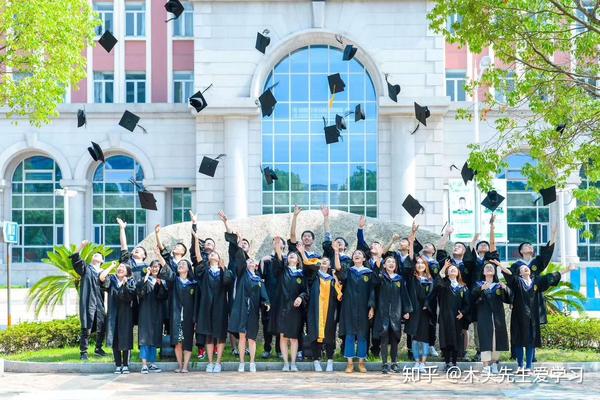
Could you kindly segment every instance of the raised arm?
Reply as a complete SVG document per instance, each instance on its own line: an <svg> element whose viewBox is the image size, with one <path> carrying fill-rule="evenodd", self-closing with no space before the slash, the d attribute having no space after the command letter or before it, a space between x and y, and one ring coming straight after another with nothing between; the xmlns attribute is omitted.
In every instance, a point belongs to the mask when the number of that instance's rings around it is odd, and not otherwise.
<svg viewBox="0 0 600 400"><path fill-rule="evenodd" d="M438 250L444 250L454 229L452 226L447 226L443 235L438 242L437 247Z"/></svg>
<svg viewBox="0 0 600 400"><path fill-rule="evenodd" d="M339 244L336 242L335 241L332 245L334 252L334 267L337 272L341 271L342 269L339 251Z"/></svg>
<svg viewBox="0 0 600 400"><path fill-rule="evenodd" d="M116 268L116 263L114 260L109 267L105 269L100 273L99 278L100 282L104 283L109 274L113 271L112 270Z"/></svg>
<svg viewBox="0 0 600 400"><path fill-rule="evenodd" d="M394 233L390 241L387 243L385 245L382 252L382 255L384 255L388 253L394 244L400 240L400 235L396 233Z"/></svg>
<svg viewBox="0 0 600 400"><path fill-rule="evenodd" d="M193 241L194 253L195 259L196 260L192 259L192 263L199 265L203 262L202 258L200 248L199 240L198 239L197 232L192 231Z"/></svg>
<svg viewBox="0 0 600 400"><path fill-rule="evenodd" d="M327 233L331 234L329 216L329 211L330 213L329 207L328 207L324 205L321 206L321 210L323 217L323 223L325 236L327 236Z"/></svg>
<svg viewBox="0 0 600 400"><path fill-rule="evenodd" d="M300 213L303 209L301 208L296 205L294 208L291 225L290 228L290 242L295 244L296 242L297 244L296 230L297 218Z"/></svg>
<svg viewBox="0 0 600 400"><path fill-rule="evenodd" d="M224 212L223 211L219 211L218 216L220 220L224 223L225 229L227 233L231 233L233 232L229 224L228 219Z"/></svg>
<svg viewBox="0 0 600 400"><path fill-rule="evenodd" d="M440 278L443 279L446 277L446 273L447 269L451 266L451 264L450 260L446 259L442 268L439 273Z"/></svg>
<svg viewBox="0 0 600 400"><path fill-rule="evenodd" d="M476 232L478 233L475 233L470 243L470 249L472 249L476 251L476 246L478 242L480 237L480 233Z"/></svg>
<svg viewBox="0 0 600 400"><path fill-rule="evenodd" d="M495 229L495 214L492 213L489 224L490 224L490 231L489 238L490 248L490 252L494 252L498 249L496 248Z"/></svg>
<svg viewBox="0 0 600 400"><path fill-rule="evenodd" d="M79 247L77 252L71 255L71 259L72 263L74 269L78 275L82 276L85 274L86 266L85 262L82 260L80 255L83 250L87 245L89 243L87 240L83 240L85 241L82 241Z"/></svg>
<svg viewBox="0 0 600 400"><path fill-rule="evenodd" d="M415 254L415 250L414 245L416 238L416 233L419 227L414 221L413 222L410 235L408 236L409 246L409 258L410 260L414 260Z"/></svg>
<svg viewBox="0 0 600 400"><path fill-rule="evenodd" d="M366 226L366 217L364 216L359 217L359 221L357 233L357 249L362 250L366 252L368 252L369 248L368 244L367 244L365 239L364 230Z"/></svg>
<svg viewBox="0 0 600 400"><path fill-rule="evenodd" d="M161 228L160 224L157 224L154 229L155 236L158 249L159 249L159 253L163 251L164 250L164 246L161 242L160 237L160 232Z"/></svg>
<svg viewBox="0 0 600 400"><path fill-rule="evenodd" d="M126 229L127 223L118 217L116 220L119 226L120 231L119 235L121 250L123 251L127 251L128 249L126 233Z"/></svg>

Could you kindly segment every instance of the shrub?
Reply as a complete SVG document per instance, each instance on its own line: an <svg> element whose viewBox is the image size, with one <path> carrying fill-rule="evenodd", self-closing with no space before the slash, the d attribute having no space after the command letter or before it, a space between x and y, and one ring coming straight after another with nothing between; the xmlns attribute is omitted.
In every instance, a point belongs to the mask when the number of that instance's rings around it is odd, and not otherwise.
<svg viewBox="0 0 600 400"><path fill-rule="evenodd" d="M569 350L593 350L600 351L600 319L596 319L585 317L575 318L559 314L554 315L548 315L548 324L542 326L541 334L544 346Z"/></svg>
<svg viewBox="0 0 600 400"><path fill-rule="evenodd" d="M19 324L0 332L0 354L9 354L27 351L34 351L47 348L60 348L70 346L74 346L79 343L80 329L80 323L77 315L63 320L55 320L47 322L28 322Z"/></svg>

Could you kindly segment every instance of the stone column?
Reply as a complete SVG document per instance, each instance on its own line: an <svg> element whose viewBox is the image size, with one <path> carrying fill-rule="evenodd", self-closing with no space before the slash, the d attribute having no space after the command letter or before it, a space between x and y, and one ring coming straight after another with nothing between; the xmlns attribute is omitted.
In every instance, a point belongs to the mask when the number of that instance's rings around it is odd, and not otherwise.
<svg viewBox="0 0 600 400"><path fill-rule="evenodd" d="M248 213L247 195L248 189L248 131L249 125L248 118L243 116L224 116L224 148L227 155L224 160L224 210L229 218L234 219L247 217Z"/></svg>
<svg viewBox="0 0 600 400"><path fill-rule="evenodd" d="M565 251L564 262L568 265L576 264L580 262L577 251L578 237L578 230L569 227L565 219L564 224L564 234L564 238L561 237L560 240L564 240L564 249ZM578 185L570 182L565 189L563 199L564 214L565 216L577 207L577 202L572 193L573 189L577 189Z"/></svg>
<svg viewBox="0 0 600 400"><path fill-rule="evenodd" d="M412 218L403 208L401 204L408 194L415 196L416 161L415 160L415 136L410 134L415 125L408 117L398 116L391 116L391 146L390 150L391 156L391 178L392 208L391 213L393 222L409 226L412 224Z"/></svg>
<svg viewBox="0 0 600 400"><path fill-rule="evenodd" d="M85 239L93 241L93 238L87 238L85 234L86 230L85 229L86 213L85 204L87 189L87 184L68 186L69 191L74 192L73 196L69 197L69 204L70 244L78 245Z"/></svg>

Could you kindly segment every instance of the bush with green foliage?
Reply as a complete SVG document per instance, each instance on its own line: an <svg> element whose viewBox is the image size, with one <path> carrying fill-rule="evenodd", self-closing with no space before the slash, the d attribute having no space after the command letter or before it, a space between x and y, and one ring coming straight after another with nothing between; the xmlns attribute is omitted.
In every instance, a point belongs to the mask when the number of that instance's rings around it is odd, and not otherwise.
<svg viewBox="0 0 600 400"><path fill-rule="evenodd" d="M590 318L586 317L576 318L571 317L560 314L548 315L548 324L542 326L541 333L544 347L560 348L566 350L591 350L600 351L600 319Z"/></svg>
<svg viewBox="0 0 600 400"><path fill-rule="evenodd" d="M0 331L0 354L11 354L26 351L32 351L50 348L60 348L77 345L79 343L80 329L80 323L77 315L63 320L55 320L47 322L30 322L22 323L10 327L4 331Z"/></svg>

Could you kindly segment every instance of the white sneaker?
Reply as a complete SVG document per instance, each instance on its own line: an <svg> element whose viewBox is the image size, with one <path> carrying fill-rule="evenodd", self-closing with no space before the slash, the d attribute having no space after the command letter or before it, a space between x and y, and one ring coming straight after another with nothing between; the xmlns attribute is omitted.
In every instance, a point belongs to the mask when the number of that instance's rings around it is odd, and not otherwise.
<svg viewBox="0 0 600 400"><path fill-rule="evenodd" d="M426 368L425 363L420 363L419 366L418 370L421 372L425 373L426 372Z"/></svg>
<svg viewBox="0 0 600 400"><path fill-rule="evenodd" d="M222 364L218 363L216 364L215 364L212 372L215 373L220 373L222 370Z"/></svg>
<svg viewBox="0 0 600 400"><path fill-rule="evenodd" d="M317 360L315 360L314 363L314 370L317 372L322 372L322 368L320 362Z"/></svg>
<svg viewBox="0 0 600 400"><path fill-rule="evenodd" d="M333 360L332 361L331 359L327 361L326 372L332 372L334 371L334 367Z"/></svg>
<svg viewBox="0 0 600 400"><path fill-rule="evenodd" d="M245 363L239 363L238 372L244 372L245 368Z"/></svg>
<svg viewBox="0 0 600 400"><path fill-rule="evenodd" d="M255 373L256 371L256 364L254 363L250 363L249 366L249 371Z"/></svg>
<svg viewBox="0 0 600 400"><path fill-rule="evenodd" d="M434 346L430 346L429 351L429 355L433 357L438 357L439 355L437 351Z"/></svg>
<svg viewBox="0 0 600 400"><path fill-rule="evenodd" d="M148 366L142 366L140 373L143 374L148 374L149 372Z"/></svg>
<svg viewBox="0 0 600 400"><path fill-rule="evenodd" d="M490 375L491 372L491 368L488 366L484 366L482 369L481 374L484 375Z"/></svg>
<svg viewBox="0 0 600 400"><path fill-rule="evenodd" d="M494 374L498 374L499 372L498 367L498 363L493 363L491 367L491 373Z"/></svg>
<svg viewBox="0 0 600 400"><path fill-rule="evenodd" d="M123 366L121 372L123 374L129 374L130 372L128 366Z"/></svg>
<svg viewBox="0 0 600 400"><path fill-rule="evenodd" d="M419 362L415 362L412 368L413 370L415 369L419 370L417 369L420 369L420 364Z"/></svg>
<svg viewBox="0 0 600 400"><path fill-rule="evenodd" d="M298 368L297 368L296 364L291 364L290 368L290 372L298 372Z"/></svg>
<svg viewBox="0 0 600 400"><path fill-rule="evenodd" d="M122 367L119 366L115 368L114 374L121 374L122 372Z"/></svg>
<svg viewBox="0 0 600 400"><path fill-rule="evenodd" d="M206 372L209 373L213 373L214 371L214 364L210 363L208 363L206 367Z"/></svg>
<svg viewBox="0 0 600 400"><path fill-rule="evenodd" d="M290 367L288 363L284 363L282 370L284 372L288 372L290 371Z"/></svg>

